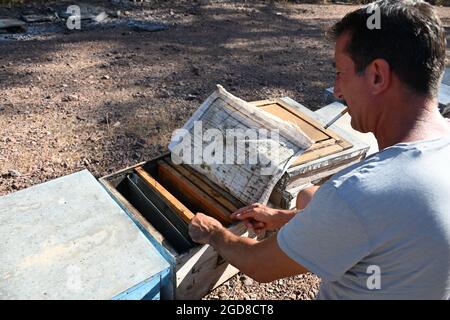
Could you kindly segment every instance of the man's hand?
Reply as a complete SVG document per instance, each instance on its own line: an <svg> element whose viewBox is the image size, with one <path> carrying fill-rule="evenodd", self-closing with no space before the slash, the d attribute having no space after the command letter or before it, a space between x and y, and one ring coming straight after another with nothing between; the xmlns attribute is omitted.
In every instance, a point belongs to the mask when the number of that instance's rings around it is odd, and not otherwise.
<svg viewBox="0 0 450 320"><path fill-rule="evenodd" d="M256 232L259 232L267 230L274 230L278 229L286 223L294 214L295 216L295 211L273 209L258 203L256 203L242 208L230 215L231 219L244 221L247 228L252 229Z"/></svg>
<svg viewBox="0 0 450 320"><path fill-rule="evenodd" d="M202 244L206 244L210 242L211 237L215 232L219 232L224 228L220 222L213 218L202 213L197 213L189 225L189 234L193 241Z"/></svg>

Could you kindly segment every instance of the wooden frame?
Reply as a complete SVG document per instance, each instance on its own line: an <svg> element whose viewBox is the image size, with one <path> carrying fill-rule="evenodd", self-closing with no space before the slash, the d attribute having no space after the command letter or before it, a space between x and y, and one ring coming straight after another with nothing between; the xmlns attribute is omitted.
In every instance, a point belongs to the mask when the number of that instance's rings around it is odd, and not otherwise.
<svg viewBox="0 0 450 320"><path fill-rule="evenodd" d="M273 100L264 100L252 102L250 103L273 115L285 121L288 121L297 126L314 141L313 145L293 162L291 167L297 166L350 148L354 145L342 138L330 129L326 129L316 120L300 112L281 99L277 99Z"/></svg>

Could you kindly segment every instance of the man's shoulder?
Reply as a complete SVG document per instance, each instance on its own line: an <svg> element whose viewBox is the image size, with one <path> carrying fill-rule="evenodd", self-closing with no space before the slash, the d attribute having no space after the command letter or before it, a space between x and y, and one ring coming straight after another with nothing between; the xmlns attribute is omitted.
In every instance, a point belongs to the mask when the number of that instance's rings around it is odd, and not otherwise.
<svg viewBox="0 0 450 320"><path fill-rule="evenodd" d="M406 179L416 176L420 173L431 173L431 169L450 170L447 163L450 158L450 135L438 139L408 143L401 143L380 151L353 165L339 172L332 177L329 181L337 188L344 188L349 185L356 185L361 188L367 184L372 185L379 183L387 184L392 183L398 184L399 180ZM433 163L433 168L429 168L430 162Z"/></svg>
<svg viewBox="0 0 450 320"><path fill-rule="evenodd" d="M398 155L398 152L393 152L389 150L384 150L374 154L367 158L344 169L332 176L328 182L337 189L344 189L350 187L360 190L366 184L372 184L379 178L385 181L387 171L395 171L396 164L395 159ZM389 176L388 180L392 180L393 176Z"/></svg>
<svg viewBox="0 0 450 320"><path fill-rule="evenodd" d="M423 198L421 194L433 194L436 199L447 199L446 191L450 186L448 175L450 171L448 164L450 160L450 139L445 138L437 140L400 144L390 147L370 156L364 160L341 171L332 177L327 183L341 200L347 203L349 207L358 212L368 212L370 208L377 211L382 207L400 209L408 205L422 205Z"/></svg>

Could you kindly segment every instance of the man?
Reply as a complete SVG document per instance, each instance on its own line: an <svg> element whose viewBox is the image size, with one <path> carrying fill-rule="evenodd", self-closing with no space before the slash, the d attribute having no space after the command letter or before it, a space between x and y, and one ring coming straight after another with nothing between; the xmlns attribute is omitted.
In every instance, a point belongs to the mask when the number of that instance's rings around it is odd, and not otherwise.
<svg viewBox="0 0 450 320"><path fill-rule="evenodd" d="M258 204L246 207L233 214L233 218L246 221L247 226L260 230L281 228L277 234L262 241L234 236L211 217L198 213L190 225L190 234L194 241L211 245L228 261L249 276L260 282L266 282L311 271L321 277L322 283L318 298L325 299L450 299L450 123L438 113L437 91L445 65L446 43L443 28L431 5L421 1L399 1L378 1L370 5L372 9L379 10L381 30L368 28L367 19L374 13L365 7L348 14L334 26L336 76L334 94L347 102L353 128L362 132L373 132L377 139L380 151L361 162L334 175L313 194L300 194L300 212L276 210Z"/></svg>

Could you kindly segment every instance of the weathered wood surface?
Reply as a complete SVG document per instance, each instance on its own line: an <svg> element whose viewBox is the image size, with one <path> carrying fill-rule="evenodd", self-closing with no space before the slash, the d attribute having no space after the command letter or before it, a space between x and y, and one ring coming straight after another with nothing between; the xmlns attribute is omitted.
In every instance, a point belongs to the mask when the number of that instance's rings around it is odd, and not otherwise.
<svg viewBox="0 0 450 320"><path fill-rule="evenodd" d="M269 104L257 105L259 107L263 110L270 113L283 120L287 121L296 125L315 143L330 139L330 136L326 134L326 133L319 129L302 117L302 115L290 112L290 110L275 102L276 101L271 101Z"/></svg>

